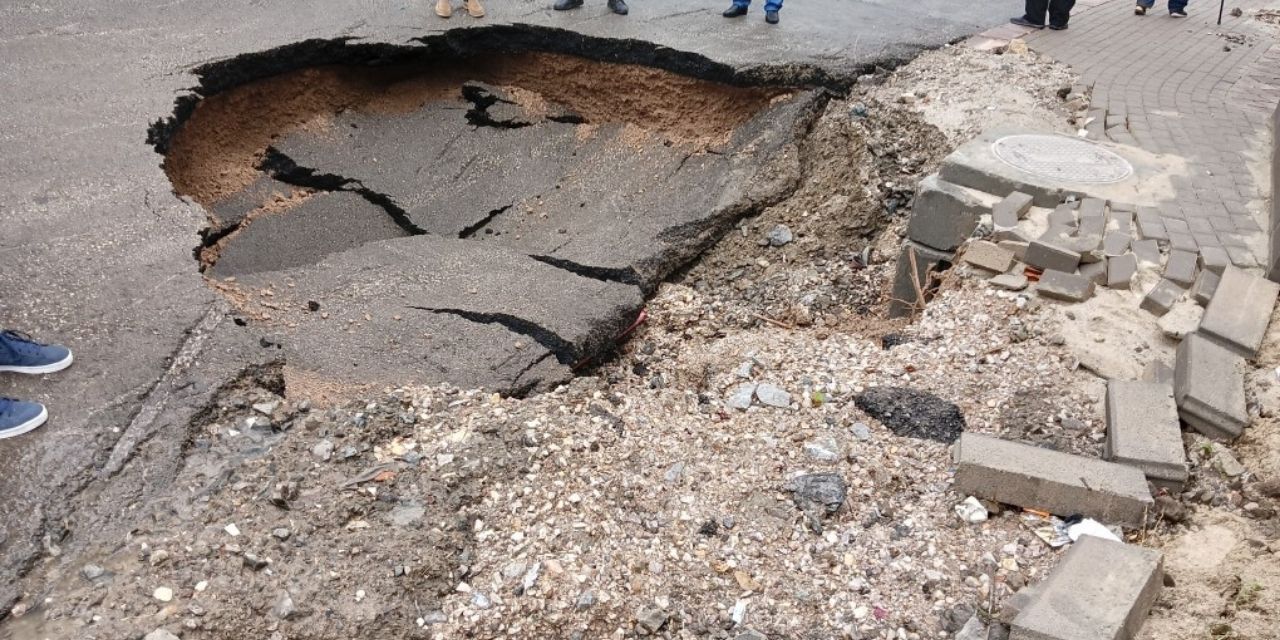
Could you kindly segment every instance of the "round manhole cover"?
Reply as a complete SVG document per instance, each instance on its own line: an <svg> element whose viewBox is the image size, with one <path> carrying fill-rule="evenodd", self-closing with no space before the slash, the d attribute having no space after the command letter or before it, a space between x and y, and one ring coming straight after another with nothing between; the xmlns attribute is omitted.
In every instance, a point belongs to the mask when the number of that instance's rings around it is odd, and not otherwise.
<svg viewBox="0 0 1280 640"><path fill-rule="evenodd" d="M1063 136L1027 134L1003 137L993 143L993 151L1000 160L1017 169L1041 177L1077 183L1114 183L1125 179L1133 173L1132 165L1120 156L1100 146L1085 140Z"/></svg>

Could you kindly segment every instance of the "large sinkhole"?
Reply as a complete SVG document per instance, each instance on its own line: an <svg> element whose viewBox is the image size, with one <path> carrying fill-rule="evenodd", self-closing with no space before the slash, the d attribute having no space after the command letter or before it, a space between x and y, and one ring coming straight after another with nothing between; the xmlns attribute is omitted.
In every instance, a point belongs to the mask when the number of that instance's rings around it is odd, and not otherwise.
<svg viewBox="0 0 1280 640"><path fill-rule="evenodd" d="M229 298L244 317L279 336L291 366L330 378L363 382L441 382L521 393L558 384L615 343L640 317L644 300L668 274L684 266L741 219L785 197L795 184L774 175L777 162L795 162L796 142L820 111L820 92L744 83L732 85L652 67L549 52L433 56L429 48L411 57L310 65L255 75L247 61L227 85L180 103L178 116L152 131L175 191L203 205L209 219L194 257L210 285Z"/></svg>

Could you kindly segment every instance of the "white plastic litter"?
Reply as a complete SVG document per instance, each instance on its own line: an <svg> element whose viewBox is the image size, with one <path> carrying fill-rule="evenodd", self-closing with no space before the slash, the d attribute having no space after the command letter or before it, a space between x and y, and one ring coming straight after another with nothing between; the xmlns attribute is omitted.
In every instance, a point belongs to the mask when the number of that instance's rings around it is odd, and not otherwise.
<svg viewBox="0 0 1280 640"><path fill-rule="evenodd" d="M963 521L974 524L986 521L989 517L989 512L981 503L978 498L971 496L954 507L955 512Z"/></svg>
<svg viewBox="0 0 1280 640"><path fill-rule="evenodd" d="M1105 526L1095 520L1086 518L1077 523L1071 525L1067 527L1067 533L1073 543L1083 535L1090 535L1118 542L1123 542L1123 540Z"/></svg>

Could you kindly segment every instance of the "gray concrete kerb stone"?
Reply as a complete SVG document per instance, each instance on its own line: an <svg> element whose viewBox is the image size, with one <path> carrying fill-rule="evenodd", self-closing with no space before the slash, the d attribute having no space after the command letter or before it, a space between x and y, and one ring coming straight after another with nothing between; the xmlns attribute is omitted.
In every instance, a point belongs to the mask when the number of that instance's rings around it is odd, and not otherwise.
<svg viewBox="0 0 1280 640"><path fill-rule="evenodd" d="M1249 422L1244 386L1245 362L1243 358L1199 333L1187 335L1177 349L1175 368L1174 390L1180 418L1190 426L1208 437L1221 440L1232 440L1240 435Z"/></svg>
<svg viewBox="0 0 1280 640"><path fill-rule="evenodd" d="M1059 515L1081 514L1109 523L1116 523L1135 528L1143 526L1153 502L1144 473L1135 467L1064 453L976 433L963 433L955 448L957 467L954 479L957 492L1028 508L1041 509Z"/></svg>
<svg viewBox="0 0 1280 640"><path fill-rule="evenodd" d="M1107 539L1086 535L1080 537L1012 621L1010 640L1134 640L1163 588L1163 556L1158 551Z"/></svg>
<svg viewBox="0 0 1280 640"><path fill-rule="evenodd" d="M1155 484L1173 489L1180 489L1186 481L1188 474L1177 407L1172 383L1112 380L1108 382L1105 405L1106 411L1107 437L1104 458L1139 468Z"/></svg>
<svg viewBox="0 0 1280 640"><path fill-rule="evenodd" d="M1201 323L1201 332L1245 358L1255 357L1264 339L1280 290L1280 284L1249 273L1234 267L1226 267L1219 278Z"/></svg>
<svg viewBox="0 0 1280 640"><path fill-rule="evenodd" d="M955 251L973 234L980 217L988 211L987 206L980 196L967 189L940 179L936 173L923 178L918 186L907 231L910 240L940 251Z"/></svg>

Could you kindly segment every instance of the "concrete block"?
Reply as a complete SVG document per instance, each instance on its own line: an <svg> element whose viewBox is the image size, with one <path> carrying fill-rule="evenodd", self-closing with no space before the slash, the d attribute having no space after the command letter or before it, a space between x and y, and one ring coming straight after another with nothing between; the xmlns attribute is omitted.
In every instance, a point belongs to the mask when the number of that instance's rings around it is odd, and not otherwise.
<svg viewBox="0 0 1280 640"><path fill-rule="evenodd" d="M1168 280L1162 279L1146 294L1139 307L1157 316L1162 316L1168 312L1181 296L1184 290Z"/></svg>
<svg viewBox="0 0 1280 640"><path fill-rule="evenodd" d="M1107 271L1108 267L1106 261L1086 264L1080 265L1078 272L1080 276L1085 278L1099 286L1105 286L1107 279Z"/></svg>
<svg viewBox="0 0 1280 640"><path fill-rule="evenodd" d="M1147 512L1153 503L1144 474L1138 468L1032 446L975 433L963 433L956 447L957 466L954 481L957 492L1028 508L1041 509L1060 515L1081 514L1109 523L1117 523L1136 528L1142 526Z"/></svg>
<svg viewBox="0 0 1280 640"><path fill-rule="evenodd" d="M908 236L910 240L941 251L954 251L971 236L978 223L979 217L988 210L984 203L967 190L942 180L936 174L925 177L919 184L908 228Z"/></svg>
<svg viewBox="0 0 1280 640"><path fill-rule="evenodd" d="M1081 302L1091 297L1094 292L1094 282L1085 276L1050 269L1044 271L1036 288L1037 293L1044 297L1071 302Z"/></svg>
<svg viewBox="0 0 1280 640"><path fill-rule="evenodd" d="M1177 407L1174 398L1172 382L1162 383L1112 380L1108 382L1106 402L1107 439L1103 458L1137 467L1143 471L1148 480L1160 486L1180 490L1187 480L1188 474Z"/></svg>
<svg viewBox="0 0 1280 640"><path fill-rule="evenodd" d="M1113 289L1128 289L1137 269L1137 257L1130 252L1122 255L1109 258L1106 263L1106 286Z"/></svg>
<svg viewBox="0 0 1280 640"><path fill-rule="evenodd" d="M1164 278L1185 288L1189 287L1194 283L1197 266L1197 253L1175 249L1171 252L1165 268Z"/></svg>
<svg viewBox="0 0 1280 640"><path fill-rule="evenodd" d="M1020 273L1006 273L994 277L987 281L990 284L999 288L1014 291L1020 291L1026 288L1028 284L1028 280L1026 276Z"/></svg>
<svg viewBox="0 0 1280 640"><path fill-rule="evenodd" d="M1245 362L1243 358L1199 333L1186 336L1178 347L1175 366L1174 392L1180 418L1190 426L1208 437L1223 440L1230 440L1239 436L1248 423L1244 386Z"/></svg>
<svg viewBox="0 0 1280 640"><path fill-rule="evenodd" d="M1193 252L1198 251L1199 245L1194 236L1190 233L1176 232L1169 232L1169 244L1172 249Z"/></svg>
<svg viewBox="0 0 1280 640"><path fill-rule="evenodd" d="M1080 261L1080 254L1062 246L1041 240L1037 240L1029 244L1025 260L1031 265L1043 269L1051 269L1069 273L1075 271Z"/></svg>
<svg viewBox="0 0 1280 640"><path fill-rule="evenodd" d="M1169 234L1158 214L1153 217L1145 217L1140 210L1137 219L1137 223L1139 234L1142 238L1157 241L1169 241Z"/></svg>
<svg viewBox="0 0 1280 640"><path fill-rule="evenodd" d="M1082 226L1086 219L1097 218L1103 221L1105 227L1106 201L1101 199L1088 197L1082 200L1078 210Z"/></svg>
<svg viewBox="0 0 1280 640"><path fill-rule="evenodd" d="M1128 251L1130 244L1130 237L1127 231L1118 231L1114 230L1106 232L1103 238L1103 250L1105 255L1109 257L1122 255Z"/></svg>
<svg viewBox="0 0 1280 640"><path fill-rule="evenodd" d="M997 273L1002 273L1006 271L1012 266L1014 258L1013 253L989 241L974 241L969 243L962 257L965 262L976 267Z"/></svg>
<svg viewBox="0 0 1280 640"><path fill-rule="evenodd" d="M1163 558L1159 551L1087 535L1081 537L1070 549L1011 624L1010 640L1135 640L1163 587Z"/></svg>
<svg viewBox="0 0 1280 640"><path fill-rule="evenodd" d="M908 317L916 308L918 296L916 288L917 282L923 291L926 303L931 296L934 285L927 276L930 269L935 273L947 270L953 265L954 253L933 249L908 240L904 244L898 260L889 312L891 317ZM915 255L916 271L912 273L910 254Z"/></svg>
<svg viewBox="0 0 1280 640"><path fill-rule="evenodd" d="M1024 261L1029 243L1028 241L1024 241L1008 239L1004 239L997 243L1000 247L1011 252L1017 260Z"/></svg>
<svg viewBox="0 0 1280 640"><path fill-rule="evenodd" d="M1059 227L1074 228L1078 226L1078 222L1076 210L1072 204L1061 204L1054 208L1050 213L1048 217L1048 223L1050 227Z"/></svg>
<svg viewBox="0 0 1280 640"><path fill-rule="evenodd" d="M1164 362L1159 360L1151 360L1144 368L1142 375L1142 380L1146 382L1161 383L1172 385L1174 381L1174 369Z"/></svg>
<svg viewBox="0 0 1280 640"><path fill-rule="evenodd" d="M992 207L992 214L993 222L997 228L1004 227L1015 227L1020 219L1025 218L1033 203L1033 196L1016 190Z"/></svg>
<svg viewBox="0 0 1280 640"><path fill-rule="evenodd" d="M1258 266L1257 260L1253 254L1246 246L1227 245L1226 250L1231 260L1234 265L1241 268L1250 268ZM1280 234L1272 234L1279 236Z"/></svg>
<svg viewBox="0 0 1280 640"><path fill-rule="evenodd" d="M1127 237L1131 237L1133 226L1133 222L1135 214L1133 209L1118 209L1116 203L1112 203L1108 219L1107 229L1110 231L1117 231L1123 233Z"/></svg>
<svg viewBox="0 0 1280 640"><path fill-rule="evenodd" d="M1201 325L1201 332L1245 358L1254 358L1262 343L1280 291L1280 284L1249 273L1234 267L1228 267L1223 272L1207 307Z"/></svg>
<svg viewBox="0 0 1280 640"><path fill-rule="evenodd" d="M1192 295L1197 302L1204 306L1208 305L1213 297L1220 280L1220 276L1214 272L1203 270L1198 275L1196 281L1191 290Z"/></svg>
<svg viewBox="0 0 1280 640"><path fill-rule="evenodd" d="M1140 240L1132 243L1133 252L1140 262L1148 265L1159 266L1161 262L1161 254L1158 242L1155 240Z"/></svg>
<svg viewBox="0 0 1280 640"><path fill-rule="evenodd" d="M1221 274L1232 262L1227 250L1221 247L1213 247L1205 246L1200 248L1199 261L1199 265L1202 270L1209 271L1214 273Z"/></svg>

